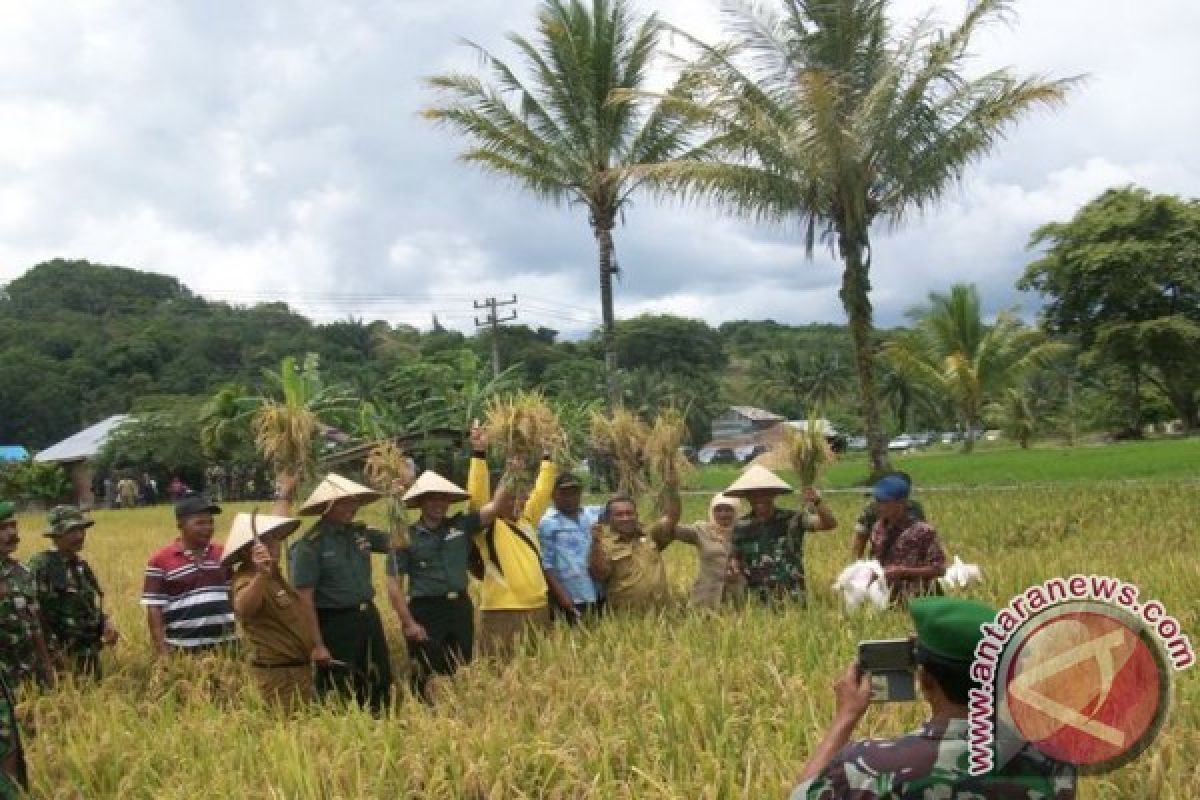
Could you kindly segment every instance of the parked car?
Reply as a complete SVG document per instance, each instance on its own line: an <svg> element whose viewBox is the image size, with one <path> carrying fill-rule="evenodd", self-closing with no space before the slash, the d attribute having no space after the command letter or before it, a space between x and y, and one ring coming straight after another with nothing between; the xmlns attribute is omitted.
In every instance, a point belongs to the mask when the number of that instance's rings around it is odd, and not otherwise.
<svg viewBox="0 0 1200 800"><path fill-rule="evenodd" d="M941 433L941 440L942 444L953 444L961 440L961 433L954 431L950 431Z"/></svg>
<svg viewBox="0 0 1200 800"><path fill-rule="evenodd" d="M908 434L902 434L889 441L888 446L888 451L908 451L914 449L919 445L919 441Z"/></svg>
<svg viewBox="0 0 1200 800"><path fill-rule="evenodd" d="M866 437L862 436L854 436L847 439L846 444L846 449L850 451L864 451L867 449L868 445Z"/></svg>

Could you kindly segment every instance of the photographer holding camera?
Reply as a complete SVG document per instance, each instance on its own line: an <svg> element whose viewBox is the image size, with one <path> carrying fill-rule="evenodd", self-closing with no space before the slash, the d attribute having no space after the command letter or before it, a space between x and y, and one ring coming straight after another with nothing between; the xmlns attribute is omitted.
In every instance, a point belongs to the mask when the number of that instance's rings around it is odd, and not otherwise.
<svg viewBox="0 0 1200 800"><path fill-rule="evenodd" d="M968 693L974 684L969 674L975 648L982 636L979 626L994 619L994 610L974 600L940 597L915 598L908 607L916 632L915 640L904 642L902 657L883 670L865 663L868 653L896 652L900 641L860 643L859 657L834 684L836 710L832 725L808 761L791 796L792 800L833 800L838 797L859 800L885 800L889 798L980 798L1004 800L1069 800L1075 796L1075 769L1055 761L1029 746L989 775L971 776L968 772ZM883 678L893 691L896 685L883 674L898 668L910 673L930 709L929 719L918 731L894 739L849 741L854 729L866 711ZM912 696L900 692L887 699L905 699Z"/></svg>

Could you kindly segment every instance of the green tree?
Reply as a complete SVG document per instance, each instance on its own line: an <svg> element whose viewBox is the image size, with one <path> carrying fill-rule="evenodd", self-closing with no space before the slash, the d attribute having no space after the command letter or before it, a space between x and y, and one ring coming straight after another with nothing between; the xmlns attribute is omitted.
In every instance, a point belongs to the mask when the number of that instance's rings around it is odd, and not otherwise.
<svg viewBox="0 0 1200 800"><path fill-rule="evenodd" d="M1011 5L1005 0L972 2L962 23L948 30L935 29L926 19L897 36L890 25L887 0L780 0L775 10L747 2L729 5L732 43L711 47L692 39L702 51L690 74L703 77L694 99L679 97L668 101L667 110L714 133L696 158L648 170L650 174L687 196L711 201L733 213L771 222L803 223L805 247L811 256L819 235L831 243L844 264L840 297L848 317L873 474L889 468L875 381L870 288L872 226L877 220L896 226L913 213L928 208L965 174L968 165L987 154L1011 125L1035 107L1061 105L1070 82L1018 76L999 68L970 79L964 72L972 38L984 23L1002 17Z"/></svg>
<svg viewBox="0 0 1200 800"><path fill-rule="evenodd" d="M982 413L990 401L999 399L1005 390L1014 386L1030 369L1046 364L1061 351L1064 345L1045 341L1044 333L1027 327L1011 312L1002 312L992 326L983 322L977 289L972 285L957 284L947 293L930 292L927 305L913 310L915 327L896 336L885 345L883 354L896 371L914 383L927 387L950 402L956 410L960 426L966 431L964 451L973 449L976 431L982 424Z"/></svg>
<svg viewBox="0 0 1200 800"><path fill-rule="evenodd" d="M1046 327L1056 333L1077 334L1087 357L1120 365L1128 373L1128 431L1137 434L1142 425L1141 382L1148 381L1170 401L1183 425L1191 431L1200 421L1200 361L1195 355L1200 345L1200 202L1128 187L1111 189L1080 209L1069 222L1046 224L1034 232L1029 246L1046 248L1045 254L1028 266L1018 286L1038 291L1048 300L1041 313Z"/></svg>
<svg viewBox="0 0 1200 800"><path fill-rule="evenodd" d="M718 332L702 320L692 319L666 314L643 314L619 322L616 327L616 343L619 362L623 369L648 369L691 376L717 374L728 364Z"/></svg>
<svg viewBox="0 0 1200 800"><path fill-rule="evenodd" d="M647 178L634 174L634 166L665 162L686 149L685 126L644 97L612 103L614 89L645 89L664 25L654 15L639 18L624 0L544 0L538 11L538 37L534 42L515 33L508 36L523 58L529 76L522 78L515 69L473 43L495 81L491 84L473 75L452 73L431 78L429 83L445 100L423 112L428 119L446 125L471 141L461 158L498 175L550 202L577 204L585 208L598 251L608 398L612 406L619 402L616 341L611 278L617 271L612 233L620 215L628 208L631 197Z"/></svg>

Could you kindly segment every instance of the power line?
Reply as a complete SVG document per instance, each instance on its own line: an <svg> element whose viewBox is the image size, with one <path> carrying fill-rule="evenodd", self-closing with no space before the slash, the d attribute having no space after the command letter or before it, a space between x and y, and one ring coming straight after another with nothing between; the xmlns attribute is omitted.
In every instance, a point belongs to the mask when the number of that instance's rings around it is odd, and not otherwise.
<svg viewBox="0 0 1200 800"><path fill-rule="evenodd" d="M515 308L507 315L499 318L497 311L499 306L516 306L517 298L514 293L509 301L499 301L494 297L489 297L482 301L474 301L474 308L479 309L487 309L488 313L482 323L477 316L475 320L476 328L490 327L492 340L492 358L494 374L497 379L501 373L499 342L499 328L502 323L517 319L517 312Z"/></svg>

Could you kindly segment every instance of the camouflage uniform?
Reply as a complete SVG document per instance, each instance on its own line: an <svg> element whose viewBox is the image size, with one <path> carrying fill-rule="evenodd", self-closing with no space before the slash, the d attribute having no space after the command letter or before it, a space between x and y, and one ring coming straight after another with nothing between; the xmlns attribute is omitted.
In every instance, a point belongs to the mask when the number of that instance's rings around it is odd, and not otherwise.
<svg viewBox="0 0 1200 800"><path fill-rule="evenodd" d="M733 534L734 550L746 580L746 589L749 594L756 594L765 601L787 597L800 602L805 601L805 579L803 563L803 539L806 532L813 530L815 523L812 515L805 512L776 509L768 520L761 521L751 515L742 518L736 523Z"/></svg>
<svg viewBox="0 0 1200 800"><path fill-rule="evenodd" d="M22 748L15 717L15 701L3 676L0 676L0 765L15 754L15 774L10 775L0 766L0 800L18 800L18 788L27 788L27 779Z"/></svg>
<svg viewBox="0 0 1200 800"><path fill-rule="evenodd" d="M47 644L76 673L99 678L101 641L105 618L101 610L102 591L94 573L86 561L78 558L71 558L56 550L48 550L34 556L28 564L35 581L43 626L47 636Z"/></svg>
<svg viewBox="0 0 1200 800"><path fill-rule="evenodd" d="M912 734L892 740L866 740L848 744L816 778L796 786L790 800L831 800L847 798L854 800L962 800L1069 800L1075 797L1075 772L1072 767L1052 760L1029 746L997 772L983 776L970 776L968 770L967 719L953 719L946 721L931 721Z"/></svg>
<svg viewBox="0 0 1200 800"><path fill-rule="evenodd" d="M0 560L0 676L14 689L25 680L38 675L38 652L35 646L35 638L41 636L41 630L36 592L32 575L26 567L13 559Z"/></svg>

